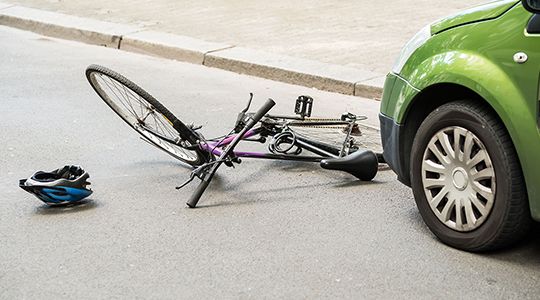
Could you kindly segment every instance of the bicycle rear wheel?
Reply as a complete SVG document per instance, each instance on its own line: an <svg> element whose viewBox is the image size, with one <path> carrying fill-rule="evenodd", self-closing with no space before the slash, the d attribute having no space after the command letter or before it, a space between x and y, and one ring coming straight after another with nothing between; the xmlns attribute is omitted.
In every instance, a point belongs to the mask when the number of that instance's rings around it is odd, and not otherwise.
<svg viewBox="0 0 540 300"><path fill-rule="evenodd" d="M207 161L205 152L199 149L195 142L200 139L197 134L179 120L157 100L139 86L120 74L105 67L97 65L90 65L86 70L86 76L90 84L96 92L105 102L109 107L146 140L177 159L192 166L199 166Z"/></svg>

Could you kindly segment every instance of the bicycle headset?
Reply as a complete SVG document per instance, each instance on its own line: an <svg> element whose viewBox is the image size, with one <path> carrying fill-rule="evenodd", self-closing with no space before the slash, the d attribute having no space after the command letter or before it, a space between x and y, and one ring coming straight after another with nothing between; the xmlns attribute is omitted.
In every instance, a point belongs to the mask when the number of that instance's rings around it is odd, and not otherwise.
<svg viewBox="0 0 540 300"><path fill-rule="evenodd" d="M49 172L39 171L35 173L28 179L21 179L18 186L26 191L33 194L39 199L49 205L56 205L74 203L80 201L92 194L92 191L86 187L91 184L87 180L90 175L79 166L71 165L67 165L63 167Z"/></svg>

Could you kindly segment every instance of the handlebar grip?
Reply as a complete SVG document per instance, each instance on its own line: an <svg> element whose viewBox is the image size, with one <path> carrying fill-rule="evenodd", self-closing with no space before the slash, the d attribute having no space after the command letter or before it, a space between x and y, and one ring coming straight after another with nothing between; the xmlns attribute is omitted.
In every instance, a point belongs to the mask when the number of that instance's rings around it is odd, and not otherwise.
<svg viewBox="0 0 540 300"><path fill-rule="evenodd" d="M197 204L203 193L204 193L210 182L210 180L206 181L207 180L202 180L186 204L191 208L195 208Z"/></svg>
<svg viewBox="0 0 540 300"><path fill-rule="evenodd" d="M253 116L251 121L252 121L253 124L256 124L259 120L263 118L266 113L276 104L272 99L268 99L259 109Z"/></svg>

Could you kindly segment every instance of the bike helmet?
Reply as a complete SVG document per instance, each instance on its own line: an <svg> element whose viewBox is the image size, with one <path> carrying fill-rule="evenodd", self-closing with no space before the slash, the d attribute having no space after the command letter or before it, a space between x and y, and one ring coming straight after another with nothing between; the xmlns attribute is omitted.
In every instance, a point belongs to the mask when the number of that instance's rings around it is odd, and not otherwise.
<svg viewBox="0 0 540 300"><path fill-rule="evenodd" d="M54 170L50 172L39 171L34 174L29 179L20 179L19 186L26 191L33 194L38 198L47 204L52 205L68 204L77 202L89 196L93 192L86 187L91 184L87 180L90 175L79 166L67 165L62 168Z"/></svg>

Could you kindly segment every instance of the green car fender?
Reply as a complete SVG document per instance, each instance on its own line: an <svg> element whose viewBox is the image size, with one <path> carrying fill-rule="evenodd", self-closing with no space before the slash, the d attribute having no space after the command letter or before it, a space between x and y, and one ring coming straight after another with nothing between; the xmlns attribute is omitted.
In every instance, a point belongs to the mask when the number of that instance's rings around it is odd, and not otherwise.
<svg viewBox="0 0 540 300"><path fill-rule="evenodd" d="M536 220L540 220L540 191L537 183L532 180L540 177L540 162L538 155L532 149L540 149L540 132L537 126L536 116L531 109L531 101L522 93L520 88L501 67L485 57L475 52L455 50L436 54L427 58L417 65L408 76L409 80L404 79L395 74L388 75L395 76L395 80L388 80L388 84L394 84L393 93L399 93L388 97L396 102L384 106L396 108L389 114L398 124L403 124L410 109L414 109L414 100L420 92L433 86L443 83L453 84L465 87L479 95L495 110L507 129L516 149L525 177L532 215ZM442 99L432 99L437 102Z"/></svg>

